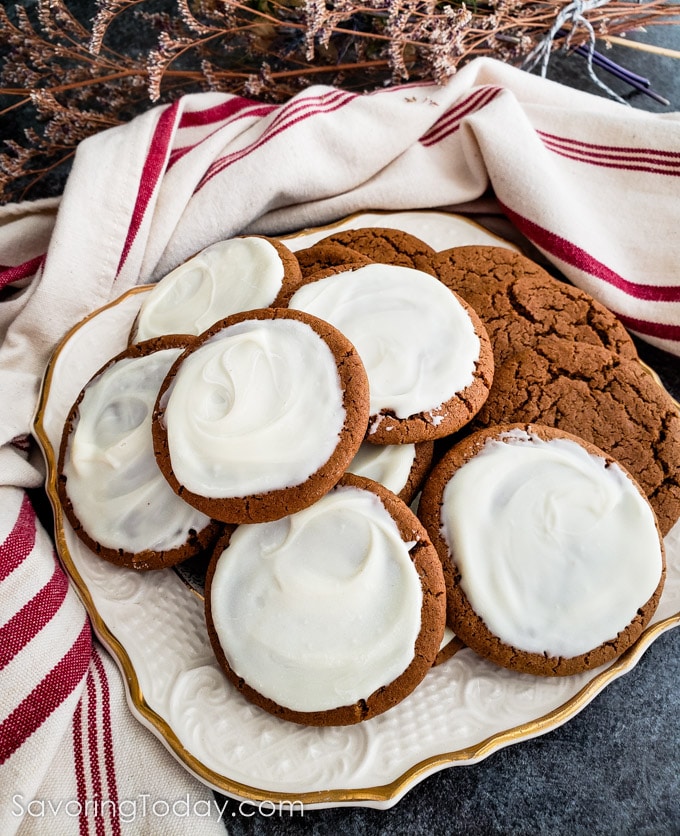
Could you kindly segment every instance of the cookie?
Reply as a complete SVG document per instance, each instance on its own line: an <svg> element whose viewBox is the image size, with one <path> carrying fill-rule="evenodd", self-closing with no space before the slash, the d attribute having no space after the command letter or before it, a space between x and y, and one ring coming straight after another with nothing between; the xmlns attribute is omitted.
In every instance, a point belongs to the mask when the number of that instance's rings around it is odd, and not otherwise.
<svg viewBox="0 0 680 836"><path fill-rule="evenodd" d="M370 419L367 441L378 444L409 443L433 440L453 433L470 421L484 402L493 378L493 357L488 337L478 317L466 303L431 275L408 267L375 263L329 275L315 275L293 294L288 307L309 312L333 324L355 345L367 370L370 392Z"/></svg>
<svg viewBox="0 0 680 836"><path fill-rule="evenodd" d="M529 349L536 338L550 335L604 347L629 359L637 359L637 353L633 340L615 315L584 291L556 279L528 258L507 248L485 246L464 246L436 253L432 262L435 272L446 285L461 295L477 311L489 334L497 363L524 347Z"/></svg>
<svg viewBox="0 0 680 836"><path fill-rule="evenodd" d="M64 512L78 537L96 554L115 564L138 570L156 569L171 566L192 556L213 542L220 530L210 517L186 503L171 490L157 467L153 451L151 426L153 409L160 386L172 364L188 345L187 338L167 337L143 342L117 355L95 374L82 390L67 417L59 452L57 488Z"/></svg>
<svg viewBox="0 0 680 836"><path fill-rule="evenodd" d="M435 255L435 250L416 236L401 230L378 227L366 227L358 229L346 230L334 233L321 240L318 244L341 244L363 254L375 262L404 266L432 273L432 260Z"/></svg>
<svg viewBox="0 0 680 836"><path fill-rule="evenodd" d="M308 506L325 494L341 477L357 451L367 428L369 398L367 377L360 358L351 343L330 324L305 313L274 308L243 312L221 321L199 337L172 366L160 390L153 421L154 450L160 468L174 491L195 507L214 518L227 523L262 522L277 519Z"/></svg>
<svg viewBox="0 0 680 836"><path fill-rule="evenodd" d="M332 267L362 266L372 262L369 257L340 243L326 242L321 242L304 249L295 252L299 265L303 279Z"/></svg>
<svg viewBox="0 0 680 836"><path fill-rule="evenodd" d="M432 666L442 640L445 618L445 591L441 563L420 522L400 499L377 483L347 474L336 487L310 508L276 522L241 526L217 546L206 577L206 621L213 650L227 677L247 699L281 719L318 726L354 724L376 716L398 704L417 687Z"/></svg>
<svg viewBox="0 0 680 836"><path fill-rule="evenodd" d="M365 442L361 446L348 468L348 472L374 480L390 490L407 504L411 503L429 470L433 458L434 442L421 442L417 444L385 445L372 444Z"/></svg>
<svg viewBox="0 0 680 836"><path fill-rule="evenodd" d="M301 278L299 264L294 254L279 240L262 236L242 236L215 243L199 252L161 279L146 296L131 330L130 341L134 342L165 334L185 334L198 335L223 318L238 312L281 304L282 299L289 296L292 287L297 287Z"/></svg>
<svg viewBox="0 0 680 836"><path fill-rule="evenodd" d="M458 637L454 634L450 627L446 626L443 640L433 666L437 666L451 659L457 652L465 647L465 643Z"/></svg>
<svg viewBox="0 0 680 836"><path fill-rule="evenodd" d="M521 352L509 358L496 371L493 389L475 423L481 427L506 422L534 422L556 427L579 436L618 460L633 476L645 492L657 515L664 537L680 516L680 414L677 406L670 397L637 362L623 358L601 347L564 340L545 338L536 342L534 350Z"/></svg>
<svg viewBox="0 0 680 836"><path fill-rule="evenodd" d="M515 671L546 676L575 674L611 662L638 639L657 607L665 579L664 546L652 508L638 485L616 461L594 446L560 430L532 424L507 424L476 432L454 446L437 465L424 485L418 512L442 560L447 591L447 623L468 646L487 659Z"/></svg>

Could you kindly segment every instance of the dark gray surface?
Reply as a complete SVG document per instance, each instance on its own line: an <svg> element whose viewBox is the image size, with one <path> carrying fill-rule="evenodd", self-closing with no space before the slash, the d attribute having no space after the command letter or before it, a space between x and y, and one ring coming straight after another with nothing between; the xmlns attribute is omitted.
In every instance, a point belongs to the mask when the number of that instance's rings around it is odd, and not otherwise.
<svg viewBox="0 0 680 836"><path fill-rule="evenodd" d="M609 686L568 723L544 736L506 748L474 766L452 767L424 780L389 811L355 808L308 811L303 815L242 815L233 807L227 809L226 827L231 834L385 834L427 833L438 834L548 834L621 836L627 834L658 836L680 834L680 630L675 629L659 637L632 671ZM606 54L652 80L654 89L671 101L669 109L637 93L628 98L634 107L660 112L680 110L680 61L617 47ZM551 63L548 77L602 95L586 76L584 63L580 58L556 56ZM642 347L643 356L662 376L668 388L680 399L680 360L648 347ZM664 27L636 37L680 50L680 27ZM602 73L602 78L621 94L629 93L626 87ZM12 129L3 124L3 136Z"/></svg>
<svg viewBox="0 0 680 836"><path fill-rule="evenodd" d="M632 672L615 682L569 723L539 738L501 750L475 766L452 767L429 778L412 790L397 806L387 811L362 809L310 811L291 820L288 816L242 818L238 814L226 823L230 834L260 833L275 834L391 834L422 833L490 836L496 834L562 834L566 836L642 834L656 835L680 833L680 725L677 689L680 630L659 637Z"/></svg>

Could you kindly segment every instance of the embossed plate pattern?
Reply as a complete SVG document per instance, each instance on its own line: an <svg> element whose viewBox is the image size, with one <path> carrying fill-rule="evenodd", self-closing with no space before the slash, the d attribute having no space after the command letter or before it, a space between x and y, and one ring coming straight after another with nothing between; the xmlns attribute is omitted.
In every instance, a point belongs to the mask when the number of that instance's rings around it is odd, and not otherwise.
<svg viewBox="0 0 680 836"><path fill-rule="evenodd" d="M56 492L56 455L66 414L82 386L99 367L122 348L146 289L137 288L95 313L71 331L57 348L46 374L34 428L48 464L47 490L55 510L55 533L59 554L90 614L95 631L116 660L126 681L130 709L186 768L206 784L233 797L246 800L299 801L311 807L357 805L389 808L420 780L439 769L480 760L503 746L530 738L567 722L612 680L632 669L644 651L662 632L680 624L680 524L667 536L667 582L656 616L636 645L611 665L578 676L546 679L517 674L488 663L466 649L430 672L413 694L389 712L360 725L336 728L308 728L280 721L246 702L226 680L213 658L204 623L202 602L171 569L139 574L101 561L78 540L62 514ZM504 243L466 220L439 212L358 215L332 228L378 225L398 227L421 237L437 249L466 243ZM308 246L328 233L328 229L306 232L288 240L292 250Z"/></svg>

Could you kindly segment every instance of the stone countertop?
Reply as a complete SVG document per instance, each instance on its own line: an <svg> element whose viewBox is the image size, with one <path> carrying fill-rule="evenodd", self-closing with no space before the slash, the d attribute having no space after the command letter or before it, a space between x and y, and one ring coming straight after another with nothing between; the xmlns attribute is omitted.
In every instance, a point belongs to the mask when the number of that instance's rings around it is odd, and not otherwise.
<svg viewBox="0 0 680 836"><path fill-rule="evenodd" d="M412 790L392 809L384 811L361 808L308 811L302 816L236 816L226 821L229 834L331 834L339 836L423 834L476 836L553 834L563 836L610 836L677 834L680 830L680 719L678 691L680 629L663 634L650 648L632 672L614 682L567 724L545 735L501 750L476 765L452 767L428 778Z"/></svg>

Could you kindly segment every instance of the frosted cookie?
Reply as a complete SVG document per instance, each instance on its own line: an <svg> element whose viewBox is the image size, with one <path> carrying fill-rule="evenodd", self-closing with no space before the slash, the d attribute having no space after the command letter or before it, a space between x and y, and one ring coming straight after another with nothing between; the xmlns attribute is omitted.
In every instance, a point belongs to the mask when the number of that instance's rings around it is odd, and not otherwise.
<svg viewBox="0 0 680 836"><path fill-rule="evenodd" d="M445 589L440 561L421 524L405 504L377 483L348 474L341 482L313 506L276 522L239 526L227 540L218 543L206 577L206 619L212 647L225 674L247 699L280 718L309 725L347 725L369 719L394 706L415 689L432 665L442 640L445 618Z"/></svg>
<svg viewBox="0 0 680 836"><path fill-rule="evenodd" d="M527 257L502 247L480 246L463 246L437 253L432 261L435 272L446 285L458 293L475 309L489 333L497 364L523 348L532 348L535 339L549 335L603 347L629 359L637 358L637 351L631 337L614 314L587 293L555 278Z"/></svg>
<svg viewBox="0 0 680 836"><path fill-rule="evenodd" d="M411 443L439 438L454 432L470 421L486 399L493 375L493 358L488 336L474 311L459 297L431 275L408 267L380 264L369 265L326 276L317 274L293 294L288 306L292 309L306 311L330 322L344 334L357 349L367 370L370 392L370 419L367 441L378 444Z"/></svg>
<svg viewBox="0 0 680 836"><path fill-rule="evenodd" d="M425 272L433 273L432 261L436 251L429 245L414 235L401 230L378 227L365 227L363 228L346 230L334 233L321 240L318 244L340 244L365 255L375 262L398 265L418 269Z"/></svg>
<svg viewBox="0 0 680 836"><path fill-rule="evenodd" d="M434 442L421 442L416 444L386 445L378 445L365 442L361 446L348 468L348 472L374 480L390 490L407 504L411 503L429 470L432 461L434 450Z"/></svg>
<svg viewBox="0 0 680 836"><path fill-rule="evenodd" d="M366 430L368 414L368 383L361 360L351 343L333 326L308 314L284 309L262 309L234 315L200 335L172 367L161 389L154 416L154 447L159 465L174 491L205 514L229 523L260 522L280 518L314 503L337 482L356 453Z"/></svg>
<svg viewBox="0 0 680 836"><path fill-rule="evenodd" d="M146 296L132 329L130 340L134 342L165 334L185 334L198 335L218 321L237 312L277 305L283 296L290 294L290 287L298 285L301 278L300 269L295 255L280 241L262 236L243 236L218 242L206 248L179 266L160 280Z"/></svg>
<svg viewBox="0 0 680 836"><path fill-rule="evenodd" d="M80 539L94 552L109 561L125 567L141 570L167 567L192 556L212 543L221 529L209 517L185 502L172 491L159 470L154 457L151 425L154 406L160 386L171 366L187 345L186 338L169 337L141 343L122 352L97 372L80 393L66 420L59 454L57 487L65 514Z"/></svg>
<svg viewBox="0 0 680 836"><path fill-rule="evenodd" d="M601 666L618 656L639 637L657 607L665 577L665 555L656 519L647 499L626 470L600 450L574 436L541 425L502 425L472 434L448 451L425 483L418 512L442 560L447 590L448 624L467 645L490 660L514 670L541 675L566 675Z"/></svg>
<svg viewBox="0 0 680 836"><path fill-rule="evenodd" d="M491 394L475 422L481 427L504 422L536 422L556 427L584 438L618 460L633 476L647 495L656 513L662 534L666 535L680 517L680 414L674 401L639 364L597 346L557 339L544 338L536 341L533 351L524 351L510 357L497 369Z"/></svg>

